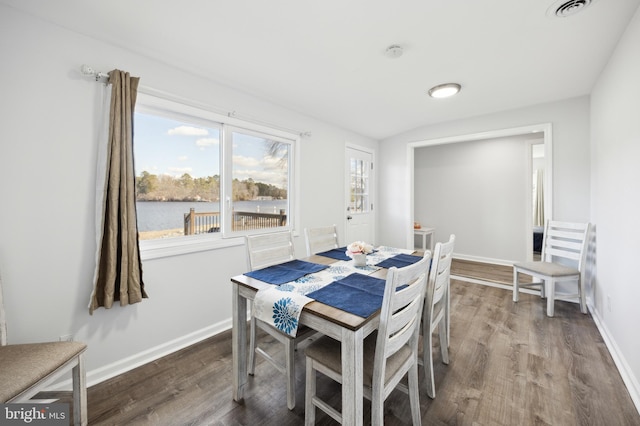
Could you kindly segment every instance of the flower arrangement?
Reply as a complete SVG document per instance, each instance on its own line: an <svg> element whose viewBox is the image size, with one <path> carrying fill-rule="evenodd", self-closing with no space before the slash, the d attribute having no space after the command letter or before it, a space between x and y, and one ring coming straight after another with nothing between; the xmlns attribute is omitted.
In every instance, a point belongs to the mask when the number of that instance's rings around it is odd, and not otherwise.
<svg viewBox="0 0 640 426"><path fill-rule="evenodd" d="M346 255L352 258L356 255L361 254L369 254L373 252L373 246L364 242L360 241L355 241L357 242L353 242L347 246Z"/></svg>

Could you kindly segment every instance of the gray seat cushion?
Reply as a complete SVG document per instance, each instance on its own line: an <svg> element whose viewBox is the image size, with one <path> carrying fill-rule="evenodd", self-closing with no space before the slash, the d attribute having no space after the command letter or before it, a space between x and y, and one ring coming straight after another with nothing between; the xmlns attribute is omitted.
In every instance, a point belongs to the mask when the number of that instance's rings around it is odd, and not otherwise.
<svg viewBox="0 0 640 426"><path fill-rule="evenodd" d="M86 350L86 344L78 342L47 342L49 343L20 344L0 346L0 402L6 402L32 386L55 371L74 357Z"/></svg>
<svg viewBox="0 0 640 426"><path fill-rule="evenodd" d="M547 262L523 262L521 263L516 263L512 266L520 271L525 272L531 272L551 277L560 277L580 274L577 269L555 263Z"/></svg>

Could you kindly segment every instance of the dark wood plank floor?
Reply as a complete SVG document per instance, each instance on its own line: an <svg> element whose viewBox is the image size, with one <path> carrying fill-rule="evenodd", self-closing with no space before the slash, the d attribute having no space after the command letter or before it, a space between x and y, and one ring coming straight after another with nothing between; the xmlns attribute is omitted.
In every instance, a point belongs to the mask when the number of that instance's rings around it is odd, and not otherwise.
<svg viewBox="0 0 640 426"><path fill-rule="evenodd" d="M519 303L513 304L509 290L452 280L452 321L449 365L442 365L438 348L434 352L435 361L436 399L427 398L425 389L421 388L422 422L427 425L640 425L640 417L590 315L581 314L577 305L565 302L556 302L556 317L548 318L545 314L545 303L537 296L522 293ZM302 425L304 421L304 368L303 347L297 353L297 406L292 412L287 409L284 378L259 359L255 377L250 377L244 401L236 404L231 398L231 334L226 332L92 387L88 391L89 423L95 425ZM411 422L408 396L395 390L385 403L385 425L405 425ZM318 378L319 393L340 404L340 387L323 377ZM318 412L318 425L335 424L332 419ZM370 403L365 401L365 424L369 424Z"/></svg>

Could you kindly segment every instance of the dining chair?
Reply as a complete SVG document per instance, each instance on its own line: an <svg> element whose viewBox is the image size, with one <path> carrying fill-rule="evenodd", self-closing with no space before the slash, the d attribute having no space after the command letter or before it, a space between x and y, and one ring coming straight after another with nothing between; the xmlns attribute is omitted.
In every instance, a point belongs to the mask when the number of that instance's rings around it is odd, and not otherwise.
<svg viewBox="0 0 640 426"><path fill-rule="evenodd" d="M339 247L337 229L335 225L328 226L313 228L305 228L305 238L306 242L307 256L326 251Z"/></svg>
<svg viewBox="0 0 640 426"><path fill-rule="evenodd" d="M439 344L443 364L449 364L449 351L450 303L450 272L453 252L455 244L455 235L451 234L448 242L436 242L428 279L423 315L422 332L422 356L421 363L424 369L428 396L432 399L436 397L433 361L433 333L438 327Z"/></svg>
<svg viewBox="0 0 640 426"><path fill-rule="evenodd" d="M371 425L383 425L384 401L396 387L409 394L413 426L421 424L418 375L418 350L420 321L424 302L430 255L428 250L419 262L399 269L394 267L388 269L382 303L378 330L366 337L363 343L363 395L371 401ZM315 424L315 408L319 408L341 424L343 415L316 394L316 371L317 371L342 384L342 368L341 343L327 336L323 336L310 344L305 350L306 363L305 425ZM408 375L408 388L400 381Z"/></svg>
<svg viewBox="0 0 640 426"><path fill-rule="evenodd" d="M299 326L295 338L282 332L271 325L255 317L251 308L250 333L250 342L248 366L248 373L254 376L255 368L255 354L260 355L277 369L281 373L285 375L287 382L287 405L290 410L295 409L295 362L294 353L296 349L297 343L310 337L316 333L313 329L303 326ZM245 236L248 264L250 270L259 269L295 259L295 255L292 234L289 230L282 232L252 235ZM284 346L284 362L280 362L257 344L257 328L266 332Z"/></svg>
<svg viewBox="0 0 640 426"><path fill-rule="evenodd" d="M88 345L80 342L52 342L13 344L8 344L6 315L3 302L2 287L2 281L0 277L0 403L25 403L37 401L34 396L40 399L52 399L51 395L44 396L48 387L70 371L72 379L72 400L74 425L87 425L87 401L86 380L83 355ZM55 392L55 400L69 392Z"/></svg>
<svg viewBox="0 0 640 426"><path fill-rule="evenodd" d="M581 312L587 314L584 273L591 223L573 223L547 220L544 230L541 256L540 261L522 262L513 264L513 301L518 303L520 287L540 287L541 298L547 297L547 316L554 317L554 304L556 299L561 300L579 301ZM577 281L577 293L556 295L556 284L562 282L570 282ZM532 283L519 283L519 273L531 276L536 280Z"/></svg>

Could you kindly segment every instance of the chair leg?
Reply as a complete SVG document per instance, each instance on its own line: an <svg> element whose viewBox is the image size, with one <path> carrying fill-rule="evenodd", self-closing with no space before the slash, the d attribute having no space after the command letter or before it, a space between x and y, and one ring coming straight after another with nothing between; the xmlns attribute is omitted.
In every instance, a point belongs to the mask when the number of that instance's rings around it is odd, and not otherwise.
<svg viewBox="0 0 640 426"><path fill-rule="evenodd" d="M447 365L449 364L449 360L448 349L449 345L447 332L446 327L447 327L444 316L440 321L439 326L440 348L441 350L442 362Z"/></svg>
<svg viewBox="0 0 640 426"><path fill-rule="evenodd" d="M446 332L447 348L449 347L450 341L450 322L451 324L450 317L451 308L450 305L451 301L450 290L451 289L450 284L450 279L447 286L446 303L446 313L445 317L446 321Z"/></svg>
<svg viewBox="0 0 640 426"><path fill-rule="evenodd" d="M371 426L384 426L384 391L378 386L374 386L374 389L372 389L371 402Z"/></svg>
<svg viewBox="0 0 640 426"><path fill-rule="evenodd" d="M87 403L86 375L85 371L83 354L78 355L78 364L72 369L73 397L73 409L74 425L79 426L85 426L88 424Z"/></svg>
<svg viewBox="0 0 640 426"><path fill-rule="evenodd" d="M579 275L578 280L578 286L580 305L581 312L584 314L587 314L586 298L584 286L583 288L583 281Z"/></svg>
<svg viewBox="0 0 640 426"><path fill-rule="evenodd" d="M413 425L417 426L421 425L420 403L419 398L418 364L417 360L408 372L408 376L409 394Z"/></svg>
<svg viewBox="0 0 640 426"><path fill-rule="evenodd" d="M435 388L433 366L432 343L432 337L431 326L425 328L423 338L423 367L425 372L425 376L427 388L427 393L430 398L435 398Z"/></svg>
<svg viewBox="0 0 640 426"><path fill-rule="evenodd" d="M547 317L554 317L554 310L555 288L555 279L544 280L542 287L543 289L548 284L547 295Z"/></svg>
<svg viewBox="0 0 640 426"><path fill-rule="evenodd" d="M295 408L295 356L294 352L295 348L295 342L293 339L289 339L285 345L285 365L286 369L287 391L287 405L290 411Z"/></svg>
<svg viewBox="0 0 640 426"><path fill-rule="evenodd" d="M313 403L313 399L316 393L316 375L315 371L313 367L313 360L307 357L306 362L306 374L305 397L305 426L313 426L315 423L315 407Z"/></svg>
<svg viewBox="0 0 640 426"><path fill-rule="evenodd" d="M519 287L518 276L518 272L514 267L513 274L513 300L514 302L518 302L519 298Z"/></svg>

